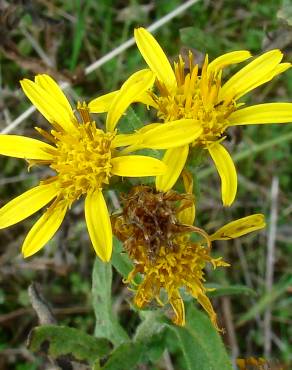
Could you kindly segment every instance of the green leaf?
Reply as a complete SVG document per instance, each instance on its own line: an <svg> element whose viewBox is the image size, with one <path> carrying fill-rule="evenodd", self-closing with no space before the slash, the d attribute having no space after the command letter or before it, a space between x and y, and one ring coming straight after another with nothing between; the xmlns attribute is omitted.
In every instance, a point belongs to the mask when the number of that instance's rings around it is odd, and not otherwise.
<svg viewBox="0 0 292 370"><path fill-rule="evenodd" d="M111 291L112 277L112 267L110 263L103 263L100 259L96 258L93 270L92 283L92 294L93 306L96 318L96 324L94 333L96 337L103 337L108 339L116 346L129 339L126 332L119 323L117 317L113 314L112 307Z"/></svg>
<svg viewBox="0 0 292 370"><path fill-rule="evenodd" d="M160 359L163 354L163 353L167 347L166 340L166 335L165 331L161 331L163 332L153 335L153 336L150 343L148 343L146 351L144 351L144 358L146 358L143 362L148 361L155 363Z"/></svg>
<svg viewBox="0 0 292 370"><path fill-rule="evenodd" d="M35 327L30 333L28 346L31 351L38 352L40 351L45 353L52 358L57 360L61 357L68 356L68 360L73 361L85 361L92 365L97 359L105 357L110 351L110 344L108 340L95 338L76 329L64 326L50 325L45 325L43 326Z"/></svg>
<svg viewBox="0 0 292 370"><path fill-rule="evenodd" d="M75 25L73 41L72 52L70 60L70 65L69 67L71 71L76 67L78 60L79 55L81 50L84 37L86 30L86 21L92 0L88 0L84 1L78 0L76 4L77 6L77 21Z"/></svg>
<svg viewBox="0 0 292 370"><path fill-rule="evenodd" d="M123 249L122 244L116 237L114 237L113 242L114 245L112 259L112 264L117 271L124 277L125 279L133 268L133 264L130 259L126 253L123 253Z"/></svg>
<svg viewBox="0 0 292 370"><path fill-rule="evenodd" d="M121 120L121 121L118 126L119 132L120 133L132 133L141 128L145 125L143 123L140 119L138 115L137 115L132 107L128 107L126 114Z"/></svg>
<svg viewBox="0 0 292 370"><path fill-rule="evenodd" d="M237 326L241 326L242 325L248 321L254 318L256 315L261 313L277 299L283 294L285 293L288 288L292 285L292 276L284 276L279 282L279 283L274 285L272 290L271 291L271 292L265 294L259 299L257 303L253 305L251 309L246 312L240 319L237 324Z"/></svg>
<svg viewBox="0 0 292 370"><path fill-rule="evenodd" d="M178 342L183 354L187 370L232 370L232 366L220 336L206 315L198 310L191 304L186 304L187 309L186 320L186 327L179 327L168 324L169 329L173 331L176 335Z"/></svg>
<svg viewBox="0 0 292 370"><path fill-rule="evenodd" d="M209 297L227 296L234 295L238 295L257 296L256 292L252 289L243 285L221 286L223 285L215 284L206 284L204 285L208 288L215 288L215 290L207 293Z"/></svg>
<svg viewBox="0 0 292 370"><path fill-rule="evenodd" d="M142 318L142 322L140 324L137 328L133 339L137 342L143 342L147 347L147 351L144 352L144 356L146 360L149 360L154 362L158 360L161 356L166 347L165 338L166 324L165 326L166 319L164 313L160 310L155 310L151 311L140 311L140 317Z"/></svg>
<svg viewBox="0 0 292 370"><path fill-rule="evenodd" d="M103 367L100 368L103 370L118 370L125 369L130 370L136 368L136 365L141 361L143 353L145 349L144 344L139 342L136 343L132 342L128 342L122 344L115 349L113 351L110 356L108 360Z"/></svg>
<svg viewBox="0 0 292 370"><path fill-rule="evenodd" d="M194 172L196 172L198 167L202 164L203 161L206 157L206 149L205 151L202 147L196 146L194 147L190 147L190 154L189 154L187 163L192 169L193 167Z"/></svg>
<svg viewBox="0 0 292 370"><path fill-rule="evenodd" d="M166 326L163 321L163 314L159 311L141 311L141 316L143 319L141 323L138 327L133 341L131 341L122 344L113 350L104 366L100 369L105 370L115 370L128 369L126 370L136 369L137 364L151 360L155 361L160 357L165 348L165 344L162 337Z"/></svg>
<svg viewBox="0 0 292 370"><path fill-rule="evenodd" d="M113 249L112 259L111 262L114 267L119 273L119 274L123 276L123 278L127 278L128 274L130 273L134 266L133 263L129 257L123 250L122 244L115 236L113 239L114 248ZM134 279L134 283L139 284L141 281L141 276L137 275Z"/></svg>
<svg viewBox="0 0 292 370"><path fill-rule="evenodd" d="M140 311L140 316L142 320L139 326L137 327L136 332L134 336L134 340L137 341L142 341L146 342L150 340L154 334L160 333L160 332L164 330L166 326L165 323L165 317L161 310L154 310L152 311Z"/></svg>
<svg viewBox="0 0 292 370"><path fill-rule="evenodd" d="M208 52L206 53L213 55L217 52L218 48L218 40L219 42L221 47L221 40L214 39L213 35L207 33L202 29L199 27L187 27L185 28L180 29L180 37L182 41L182 43L188 47L192 47L195 45L196 49L204 53Z"/></svg>

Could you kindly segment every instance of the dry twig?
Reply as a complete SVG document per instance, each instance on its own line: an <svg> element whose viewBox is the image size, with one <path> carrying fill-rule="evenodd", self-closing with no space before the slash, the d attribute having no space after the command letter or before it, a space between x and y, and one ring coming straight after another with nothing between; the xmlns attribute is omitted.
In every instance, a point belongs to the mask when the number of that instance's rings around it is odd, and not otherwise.
<svg viewBox="0 0 292 370"><path fill-rule="evenodd" d="M226 326L228 341L231 347L231 351L232 361L235 366L235 361L236 359L239 355L239 349L237 341L236 333L233 320L232 309L231 305L230 298L226 296L227 297L222 297L222 309Z"/></svg>
<svg viewBox="0 0 292 370"><path fill-rule="evenodd" d="M268 236L267 248L266 269L266 275L265 280L266 292L268 295L271 291L273 286L273 280L275 257L275 245L277 226L278 204L279 182L278 177L274 177L272 181L271 192L271 203L270 222L270 226ZM271 352L272 335L271 320L271 308L269 305L266 309L264 316L264 350L265 358L269 359Z"/></svg>
<svg viewBox="0 0 292 370"><path fill-rule="evenodd" d="M56 324L57 322L48 303L42 295L38 286L34 283L33 283L28 287L28 292L32 306L36 313L38 317L40 325Z"/></svg>

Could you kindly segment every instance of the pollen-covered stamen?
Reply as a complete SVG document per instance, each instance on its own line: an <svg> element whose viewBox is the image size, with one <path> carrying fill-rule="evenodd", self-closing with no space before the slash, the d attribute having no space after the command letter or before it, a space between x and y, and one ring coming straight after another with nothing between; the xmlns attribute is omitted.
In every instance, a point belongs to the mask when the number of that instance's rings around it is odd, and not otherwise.
<svg viewBox="0 0 292 370"><path fill-rule="evenodd" d="M184 287L188 293L198 300L198 301L208 313L215 327L220 330L217 324L216 314L214 311L210 301L206 295L208 288L204 287L205 277L204 268L211 263L214 269L221 266L229 266L221 258L213 259L210 254L210 249L197 243L193 243L187 238L180 236L176 238L178 247L175 251L164 247L161 248L156 258L155 264L149 262L142 247L138 245L136 247L139 251L139 264L128 278L127 282L133 282L133 279L138 272L142 273L144 277L143 282L138 286L136 295L134 299L136 305L141 308L148 304L155 298L159 305L163 305L168 302L162 302L160 293L163 288L167 294L167 301L175 308L175 313L172 318L176 325L184 325L185 320L184 313L176 309L181 302L177 301L180 297L179 288Z"/></svg>
<svg viewBox="0 0 292 370"><path fill-rule="evenodd" d="M169 91L162 82L157 82L158 93L154 99L158 106L158 117L165 122L186 118L187 119L197 119L203 129L203 133L198 140L203 144L218 140L229 125L228 117L236 108L235 102L231 99L223 101L218 100L219 93L221 86L221 71L208 71L208 60L207 55L200 75L198 75L198 65L194 63L193 53L189 52L188 65L188 71L185 70L185 62L180 55L178 62L174 62L174 70L177 83L177 88Z"/></svg>
<svg viewBox="0 0 292 370"><path fill-rule="evenodd" d="M105 133L101 130L96 128L95 122L89 122L79 125L77 132L71 133L53 133L57 139L56 148L57 146L56 154L54 159L50 166L53 169L57 172L57 179L56 183L64 197L70 202L78 199L81 195L102 187L102 185L109 182L111 167L111 143L115 135L114 133Z"/></svg>
<svg viewBox="0 0 292 370"><path fill-rule="evenodd" d="M58 125L53 124L54 129L49 133L40 128L35 128L39 133L50 142L55 145L45 150L51 154L53 158L49 160L29 160L30 167L34 165L49 165L52 170L56 171L56 175L41 182L44 184L55 182L59 192L59 197L67 201L69 205L83 194L97 189L102 188L103 184L108 184L111 172L112 142L116 133L107 133L97 128L95 122L90 120L88 109L85 103L78 103L77 109L79 113L82 123L78 123L77 117L74 123L75 129L69 132L65 131Z"/></svg>
<svg viewBox="0 0 292 370"><path fill-rule="evenodd" d="M84 124L87 123L91 121L89 113L89 110L86 103L84 101L83 103L79 102L78 101L77 108L77 109L79 113Z"/></svg>
<svg viewBox="0 0 292 370"><path fill-rule="evenodd" d="M40 134L46 139L50 142L54 144L56 143L56 141L55 137L48 132L43 129L39 127L35 127L36 131Z"/></svg>

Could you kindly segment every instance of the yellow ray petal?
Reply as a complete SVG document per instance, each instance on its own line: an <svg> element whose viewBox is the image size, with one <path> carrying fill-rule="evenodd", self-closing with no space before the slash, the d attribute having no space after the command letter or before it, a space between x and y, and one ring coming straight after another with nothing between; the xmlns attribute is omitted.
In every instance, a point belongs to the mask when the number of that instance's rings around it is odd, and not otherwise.
<svg viewBox="0 0 292 370"><path fill-rule="evenodd" d="M152 77L151 82L149 87L147 88L142 89L139 94L137 94L133 101L134 102L138 102L155 107L157 107L157 104L150 95L149 92L153 85L155 81L155 75L151 70L147 69L143 69L141 70L136 72L129 77L124 83L121 87L121 90L125 90L125 92L134 85L143 81L147 81L151 76L150 72L152 72Z"/></svg>
<svg viewBox="0 0 292 370"><path fill-rule="evenodd" d="M50 123L55 122L60 126L66 131L70 131L75 129L73 123L76 119L71 108L69 110L65 107L59 102L57 97L53 98L51 94L45 90L38 84L26 79L19 81L25 94L40 112Z"/></svg>
<svg viewBox="0 0 292 370"><path fill-rule="evenodd" d="M251 57L251 53L249 51L245 50L239 50L241 51L236 51L230 52L218 57L211 62L208 66L208 73L218 71L230 65L240 63L246 60Z"/></svg>
<svg viewBox="0 0 292 370"><path fill-rule="evenodd" d="M221 179L221 185L222 201L225 206L230 206L233 202L235 198L237 190L237 175L235 167L232 159L230 155L226 149L219 143L216 142L208 147L209 152L214 162Z"/></svg>
<svg viewBox="0 0 292 370"><path fill-rule="evenodd" d="M157 159L151 157L136 155L131 155L127 156L116 157L111 160L112 168L111 173L115 175L129 177L154 176L163 174L166 170L165 164L161 161Z"/></svg>
<svg viewBox="0 0 292 370"><path fill-rule="evenodd" d="M115 136L112 142L112 148L122 147L125 146L132 145L139 141L140 136L135 133L133 134L120 134Z"/></svg>
<svg viewBox="0 0 292 370"><path fill-rule="evenodd" d="M120 155L125 155L133 152L141 148L141 141L143 141L141 137L141 134L143 134L156 127L162 126L161 125L161 123L152 123L144 126L135 133L130 135L133 137L130 139L122 138L121 139L113 140L113 146L120 146L116 144L118 144L122 142L126 143L127 139L129 143L130 140L133 142L125 145L130 145L120 151Z"/></svg>
<svg viewBox="0 0 292 370"><path fill-rule="evenodd" d="M274 77L274 70L281 61L283 56L280 50L271 50L258 57L254 60L244 67L234 75L225 83L220 91L219 96L219 101L224 100L224 96L232 96L237 99L248 92L256 86L258 86L268 81Z"/></svg>
<svg viewBox="0 0 292 370"><path fill-rule="evenodd" d="M137 28L134 32L134 36L138 47L144 59L150 68L155 74L157 76L158 80L162 82L171 90L177 86L175 75L167 57L158 43L152 35L146 29L142 28Z"/></svg>
<svg viewBox="0 0 292 370"><path fill-rule="evenodd" d="M169 302L171 305L175 314L175 315L173 318L173 322L177 325L181 326L185 326L185 311L184 302L182 299L178 290L174 290L171 295Z"/></svg>
<svg viewBox="0 0 292 370"><path fill-rule="evenodd" d="M54 183L46 185L40 185L33 188L29 190L17 197L12 200L0 209L0 228L4 228L17 223L33 214L47 204L57 195L58 191Z"/></svg>
<svg viewBox="0 0 292 370"><path fill-rule="evenodd" d="M35 77L35 83L40 86L51 95L52 99L57 100L58 103L62 105L67 111L72 112L72 108L66 96L62 90L59 86L54 80L53 78L46 74L40 74L36 76Z"/></svg>
<svg viewBox="0 0 292 370"><path fill-rule="evenodd" d="M155 128L142 132L141 137L140 148L161 149L167 149L182 146L190 143L194 141L201 135L202 129L199 125L198 121L191 119L183 119L161 124L158 126L152 126Z"/></svg>
<svg viewBox="0 0 292 370"><path fill-rule="evenodd" d="M38 140L21 136L15 135L0 135L0 154L4 155L18 158L48 160L52 159L52 155L45 151L49 150L51 151L55 149L54 147L48 144Z"/></svg>
<svg viewBox="0 0 292 370"><path fill-rule="evenodd" d="M112 231L110 219L108 211L107 206L102 193L99 189L86 196L85 205L85 217L88 230L92 243L96 253L102 261L107 262L110 260L112 252Z"/></svg>
<svg viewBox="0 0 292 370"><path fill-rule="evenodd" d="M153 107L153 108L157 109L158 107L157 103L154 101L152 97L149 93L149 91L145 91L135 99L135 102L144 104L144 105Z"/></svg>
<svg viewBox="0 0 292 370"><path fill-rule="evenodd" d="M231 126L240 125L259 124L282 123L292 122L292 103L266 103L252 106L237 110L228 117Z"/></svg>
<svg viewBox="0 0 292 370"><path fill-rule="evenodd" d="M217 317L210 300L209 299L203 292L201 293L199 293L197 299L200 304L208 314L211 321L217 330L220 331L220 330L217 323Z"/></svg>
<svg viewBox="0 0 292 370"><path fill-rule="evenodd" d="M166 173L160 176L156 176L156 190L166 192L173 187L180 175L180 174L184 167L188 155L189 149L189 145L183 145L185 146L169 149L168 149L164 155L163 160L167 168Z"/></svg>
<svg viewBox="0 0 292 370"><path fill-rule="evenodd" d="M154 73L148 68L143 69L139 70L131 75L122 85L120 90L125 90L130 88L138 83L143 82L150 80L152 82L150 85L150 87L152 87L154 83L155 77ZM145 91L149 90L148 89L148 88L144 90ZM142 92L143 91L139 92L142 93Z"/></svg>
<svg viewBox="0 0 292 370"><path fill-rule="evenodd" d="M184 209L180 212L178 213L177 217L180 222L184 224L190 225L194 225L193 224L195 220L195 200L190 207ZM191 173L185 170L182 172L182 176L186 193L189 194L193 194L193 179ZM189 202L187 200L183 200L180 205L182 205L187 202Z"/></svg>
<svg viewBox="0 0 292 370"><path fill-rule="evenodd" d="M282 73L291 68L291 63L285 62L287 63L281 63L277 66L276 67L273 72L273 77L274 77Z"/></svg>
<svg viewBox="0 0 292 370"><path fill-rule="evenodd" d="M153 72L148 69L144 69L137 72L132 75L123 85L119 91L115 96L109 109L106 121L106 125L107 131L113 132L115 128L117 123L122 115L131 104L136 101L138 97L142 95L142 93L146 91L153 86L155 78Z"/></svg>
<svg viewBox="0 0 292 370"><path fill-rule="evenodd" d="M226 240L236 238L257 230L264 228L266 226L265 219L263 214L256 214L248 216L231 222L222 227L209 237L212 240Z"/></svg>
<svg viewBox="0 0 292 370"><path fill-rule="evenodd" d="M90 112L94 113L98 113L109 112L110 108L113 101L117 95L122 89L126 89L137 82L141 81L141 78L147 74L148 69L144 69L137 72L132 75L122 86L120 90L113 91L113 92L103 95L92 100L88 105ZM157 107L157 105L153 99L148 93L147 91L143 91L140 95L136 96L133 102L140 102L146 105Z"/></svg>
<svg viewBox="0 0 292 370"><path fill-rule="evenodd" d="M261 80L255 80L255 82L251 85L249 86L249 90L247 91L250 91L267 82L271 80L278 75L284 72L290 68L291 68L291 63L281 63L275 67L272 72L268 73L265 78L264 78ZM240 95L239 94L237 98L239 98L247 93L247 92L243 91Z"/></svg>
<svg viewBox="0 0 292 370"><path fill-rule="evenodd" d="M96 98L91 101L88 105L89 111L93 113L99 113L108 112L113 101L113 100L119 92L119 90L115 90L117 91L114 91Z"/></svg>
<svg viewBox="0 0 292 370"><path fill-rule="evenodd" d="M65 216L68 206L68 204L64 202L59 202L47 210L45 214L36 222L27 235L24 241L22 248L22 252L25 258L31 256L37 252L52 238L59 228Z"/></svg>
<svg viewBox="0 0 292 370"><path fill-rule="evenodd" d="M137 133L142 134L144 134L149 131L153 129L161 126L161 123L152 123L148 124L144 126L140 129L137 132Z"/></svg>
<svg viewBox="0 0 292 370"><path fill-rule="evenodd" d="M188 194L193 194L193 178L190 172L186 170L185 169L182 173L182 175L185 191Z"/></svg>

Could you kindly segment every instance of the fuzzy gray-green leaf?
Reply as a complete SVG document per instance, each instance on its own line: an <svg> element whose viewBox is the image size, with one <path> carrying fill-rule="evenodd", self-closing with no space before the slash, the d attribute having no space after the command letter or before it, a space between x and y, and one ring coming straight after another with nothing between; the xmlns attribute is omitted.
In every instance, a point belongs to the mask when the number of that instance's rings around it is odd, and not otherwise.
<svg viewBox="0 0 292 370"><path fill-rule="evenodd" d="M105 357L110 352L110 344L108 340L100 338L95 338L79 330L70 327L53 325L46 325L42 326L36 327L31 331L29 338L29 344L28 346L31 351L38 352L45 352L50 357L54 359L62 358L63 360L67 358L71 361L84 361L90 364L94 363L97 359Z"/></svg>
<svg viewBox="0 0 292 370"><path fill-rule="evenodd" d="M185 305L187 306L186 327L169 326L171 330L175 333L180 347L183 354L187 370L232 370L232 366L220 336L206 315L195 308L192 303Z"/></svg>
<svg viewBox="0 0 292 370"><path fill-rule="evenodd" d="M117 318L114 314L112 310L111 288L112 282L112 265L109 263L105 263L96 258L93 271L92 282L92 296L93 304L96 320L95 332L94 333L96 337L103 337L108 339L116 346L128 340L128 336L126 332L119 323Z"/></svg>

